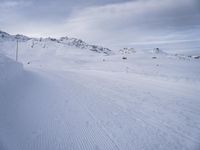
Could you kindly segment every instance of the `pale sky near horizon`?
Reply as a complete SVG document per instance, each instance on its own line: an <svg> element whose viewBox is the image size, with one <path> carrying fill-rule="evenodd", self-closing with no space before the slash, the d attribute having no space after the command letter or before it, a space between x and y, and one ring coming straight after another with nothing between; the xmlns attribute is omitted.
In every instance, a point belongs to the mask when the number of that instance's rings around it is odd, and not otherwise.
<svg viewBox="0 0 200 150"><path fill-rule="evenodd" d="M32 0L0 0L0 30L2 30L12 34L23 34L34 37L56 37L67 36L80 38L91 43L114 47L121 46L148 43L159 43L193 41L200 41L200 0L100 0Z"/></svg>

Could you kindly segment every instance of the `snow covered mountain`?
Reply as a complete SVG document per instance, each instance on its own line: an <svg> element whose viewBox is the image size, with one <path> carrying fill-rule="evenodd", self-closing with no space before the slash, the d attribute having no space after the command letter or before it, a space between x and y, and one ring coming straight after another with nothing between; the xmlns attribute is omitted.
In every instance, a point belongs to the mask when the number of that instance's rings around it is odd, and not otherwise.
<svg viewBox="0 0 200 150"><path fill-rule="evenodd" d="M11 35L5 32L1 31L0 32L0 42L14 42L18 40L20 42L25 42L27 43L31 41L32 43L31 47L33 48L36 45L41 45L43 49L44 48L47 48L45 47L49 45L46 43L58 44L67 47L71 47L76 48L85 49L99 53L103 53L108 55L113 54L112 50L109 49L101 46L93 45L87 43L80 39L75 38L63 37L59 38L61 39L51 38L32 38L22 35L19 34L15 35Z"/></svg>
<svg viewBox="0 0 200 150"><path fill-rule="evenodd" d="M18 39L20 41L24 41L24 42L29 40L32 39L26 36L17 34L18 35L11 35L5 32L1 31L0 32L0 42L9 41L16 41Z"/></svg>
<svg viewBox="0 0 200 150"><path fill-rule="evenodd" d="M141 150L175 150L179 149L190 150L199 150L200 142L200 103L199 99L200 95L200 58L191 54L187 55L181 55L174 51L173 55L164 48L158 48L145 50L134 48L124 48L112 55L112 51L106 48L90 45L81 40L73 38L63 37L59 39L47 38L31 38L21 35L11 35L4 32L0 32L0 150L29 150L33 149L42 150L64 150L68 149L83 150L92 150L96 149L107 150L126 150L130 149ZM19 57L18 62L14 61L16 52L16 40L19 40L18 46Z"/></svg>

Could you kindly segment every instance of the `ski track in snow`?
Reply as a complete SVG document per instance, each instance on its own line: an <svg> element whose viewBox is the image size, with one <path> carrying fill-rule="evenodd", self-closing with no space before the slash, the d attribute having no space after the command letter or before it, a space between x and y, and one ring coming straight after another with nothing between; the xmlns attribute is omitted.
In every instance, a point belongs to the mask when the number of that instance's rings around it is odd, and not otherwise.
<svg viewBox="0 0 200 150"><path fill-rule="evenodd" d="M24 48L21 52L21 60L25 69L21 74L19 73L22 69L22 65L18 64L8 66L12 73L6 72L7 75L12 75L8 81L4 76L0 76L0 150L156 150L199 150L200 148L200 83L198 67L199 62L195 60L182 60L156 54L157 60L152 60L151 55L141 54L136 54L132 56L125 61L121 59L121 55L103 56L84 50L59 48L55 51L56 46L51 43L55 47L47 49L33 48L28 47L27 43L23 43ZM17 67L21 68L19 72L12 69ZM4 64L4 60L0 64L1 68ZM12 54L11 50L8 54Z"/></svg>
<svg viewBox="0 0 200 150"><path fill-rule="evenodd" d="M177 140L181 142L176 144L178 144L182 143L184 148L184 142L181 141L186 140L188 140L193 142L197 144L198 145L199 144L198 137L196 139L180 130L174 129L173 125L177 125L175 124L169 124L164 122L165 120L158 121L162 118L156 118L148 119L147 117L151 118L152 117L145 113L144 114L145 110L143 112L139 111L134 111L134 109L128 108L125 111L120 105L115 102L116 103L111 102L114 101L119 100L119 103L123 98L123 102L124 104L126 100L127 99L119 96L121 96L119 91L118 95L116 96L121 98L114 98L114 100L110 99L110 97L116 97L114 96L116 95L109 96L109 97L103 96L100 102L98 101L97 97L95 102L95 103L99 102L100 103L95 105L98 105L95 107L93 106L89 108L91 109L95 108L96 110L101 105L104 103L101 101L106 100L105 106L103 106L104 110L103 108L104 112L105 110L106 105L109 109L109 110L107 110L109 113L111 107L114 108L116 107L120 113L123 113L124 115L129 117L129 122L130 122L130 119L134 121L135 120L139 120L139 121L144 123L148 125L148 127L151 126L152 128L160 130L161 134L163 134L162 132L166 133L164 134L170 133L172 133L168 135L172 136L171 139L174 139L176 136L176 140L175 140L177 143ZM196 132L198 133L199 136L199 120L197 120L197 128ZM95 83L91 86L89 86L91 91L91 87L93 87L93 90L96 86L94 85L99 85L99 84ZM101 89L94 89L96 90L92 91L98 95L98 91ZM165 147L169 148L169 146L165 145L162 149L167 148ZM109 95L111 95L112 92L109 88ZM92 102L88 101L84 104L89 104ZM84 85L89 85L86 83L84 83L79 86ZM175 146L175 143L171 142L172 146ZM106 88L106 85L103 86L99 88ZM161 107L162 109L162 105L158 105L157 108ZM110 120L114 120L112 119L115 117L111 116ZM175 113L184 113L182 112L172 112ZM115 90L117 89L113 90L114 94L116 94ZM110 102L111 106L109 108L108 106ZM126 142L130 141L128 139L127 137ZM90 76L90 84L92 79ZM137 100L141 100L140 96ZM132 123L126 123L124 122L124 124L130 124ZM187 114L185 111L186 115L191 115L191 114ZM175 120L168 120L171 121L177 121ZM116 123L119 124L123 124L123 123ZM80 79L79 77L79 81L80 83ZM132 138L134 137L130 137L130 139ZM131 145L132 145L131 141L130 144ZM198 116L194 116L197 117L198 119ZM133 122L133 123L134 124L136 122ZM153 142L151 141L152 142L148 144L150 144ZM104 92L103 92L104 94L106 93ZM127 98L130 99L130 98L131 97ZM130 104L129 102L128 106ZM178 108L177 105L176 108ZM194 114L192 114L192 115L196 115ZM109 127L108 130L110 130ZM119 140L118 143L120 143ZM137 145L137 144L138 143L134 144ZM105 90L100 90L103 91ZM93 105L95 104L90 104ZM157 109L153 110L154 111ZM160 112L155 112L158 113ZM162 129L164 128L165 130ZM189 130L190 131L192 128ZM183 137L185 138L180 138ZM166 142L165 140L164 143Z"/></svg>
<svg viewBox="0 0 200 150"><path fill-rule="evenodd" d="M194 104L190 104L189 101L199 102L197 98L199 89L194 89L190 87L182 93L182 88L178 85L170 88L165 84L160 85L159 81L156 82L135 76L132 74L128 81L118 73L111 73L99 72L99 73L84 71L56 71L34 70L34 73L26 73L27 81L22 81L27 86L19 90L14 97L18 96L21 100L19 104L22 109L18 112L26 113L23 117L24 122L18 123L22 128L19 133L12 133L20 137L16 147L21 150L42 150L46 149L50 150L61 149L125 149L166 149L191 149L198 150L200 130L200 118L199 103ZM138 83L145 83L146 87L140 88L144 85L138 85ZM157 95L156 92L164 93L165 97L161 94ZM28 131L23 131L24 126ZM25 98L23 92L27 93ZM196 94L194 98L190 96ZM188 118L192 120L184 120ZM134 78L137 79L132 82Z"/></svg>

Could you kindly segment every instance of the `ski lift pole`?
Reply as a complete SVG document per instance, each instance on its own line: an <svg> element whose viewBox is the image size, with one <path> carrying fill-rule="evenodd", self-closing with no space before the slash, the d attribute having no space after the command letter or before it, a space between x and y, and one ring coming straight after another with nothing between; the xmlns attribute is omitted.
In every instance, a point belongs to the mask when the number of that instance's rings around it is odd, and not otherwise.
<svg viewBox="0 0 200 150"><path fill-rule="evenodd" d="M19 42L17 37L17 41L16 54L16 61L18 61L18 42Z"/></svg>

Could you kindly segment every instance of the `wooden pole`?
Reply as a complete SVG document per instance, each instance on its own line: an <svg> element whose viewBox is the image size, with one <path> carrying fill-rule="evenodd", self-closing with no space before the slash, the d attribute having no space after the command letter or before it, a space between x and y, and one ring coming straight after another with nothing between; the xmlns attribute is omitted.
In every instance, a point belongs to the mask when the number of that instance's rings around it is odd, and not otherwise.
<svg viewBox="0 0 200 150"><path fill-rule="evenodd" d="M16 61L18 61L18 42L19 42L17 38L17 42L16 53Z"/></svg>

